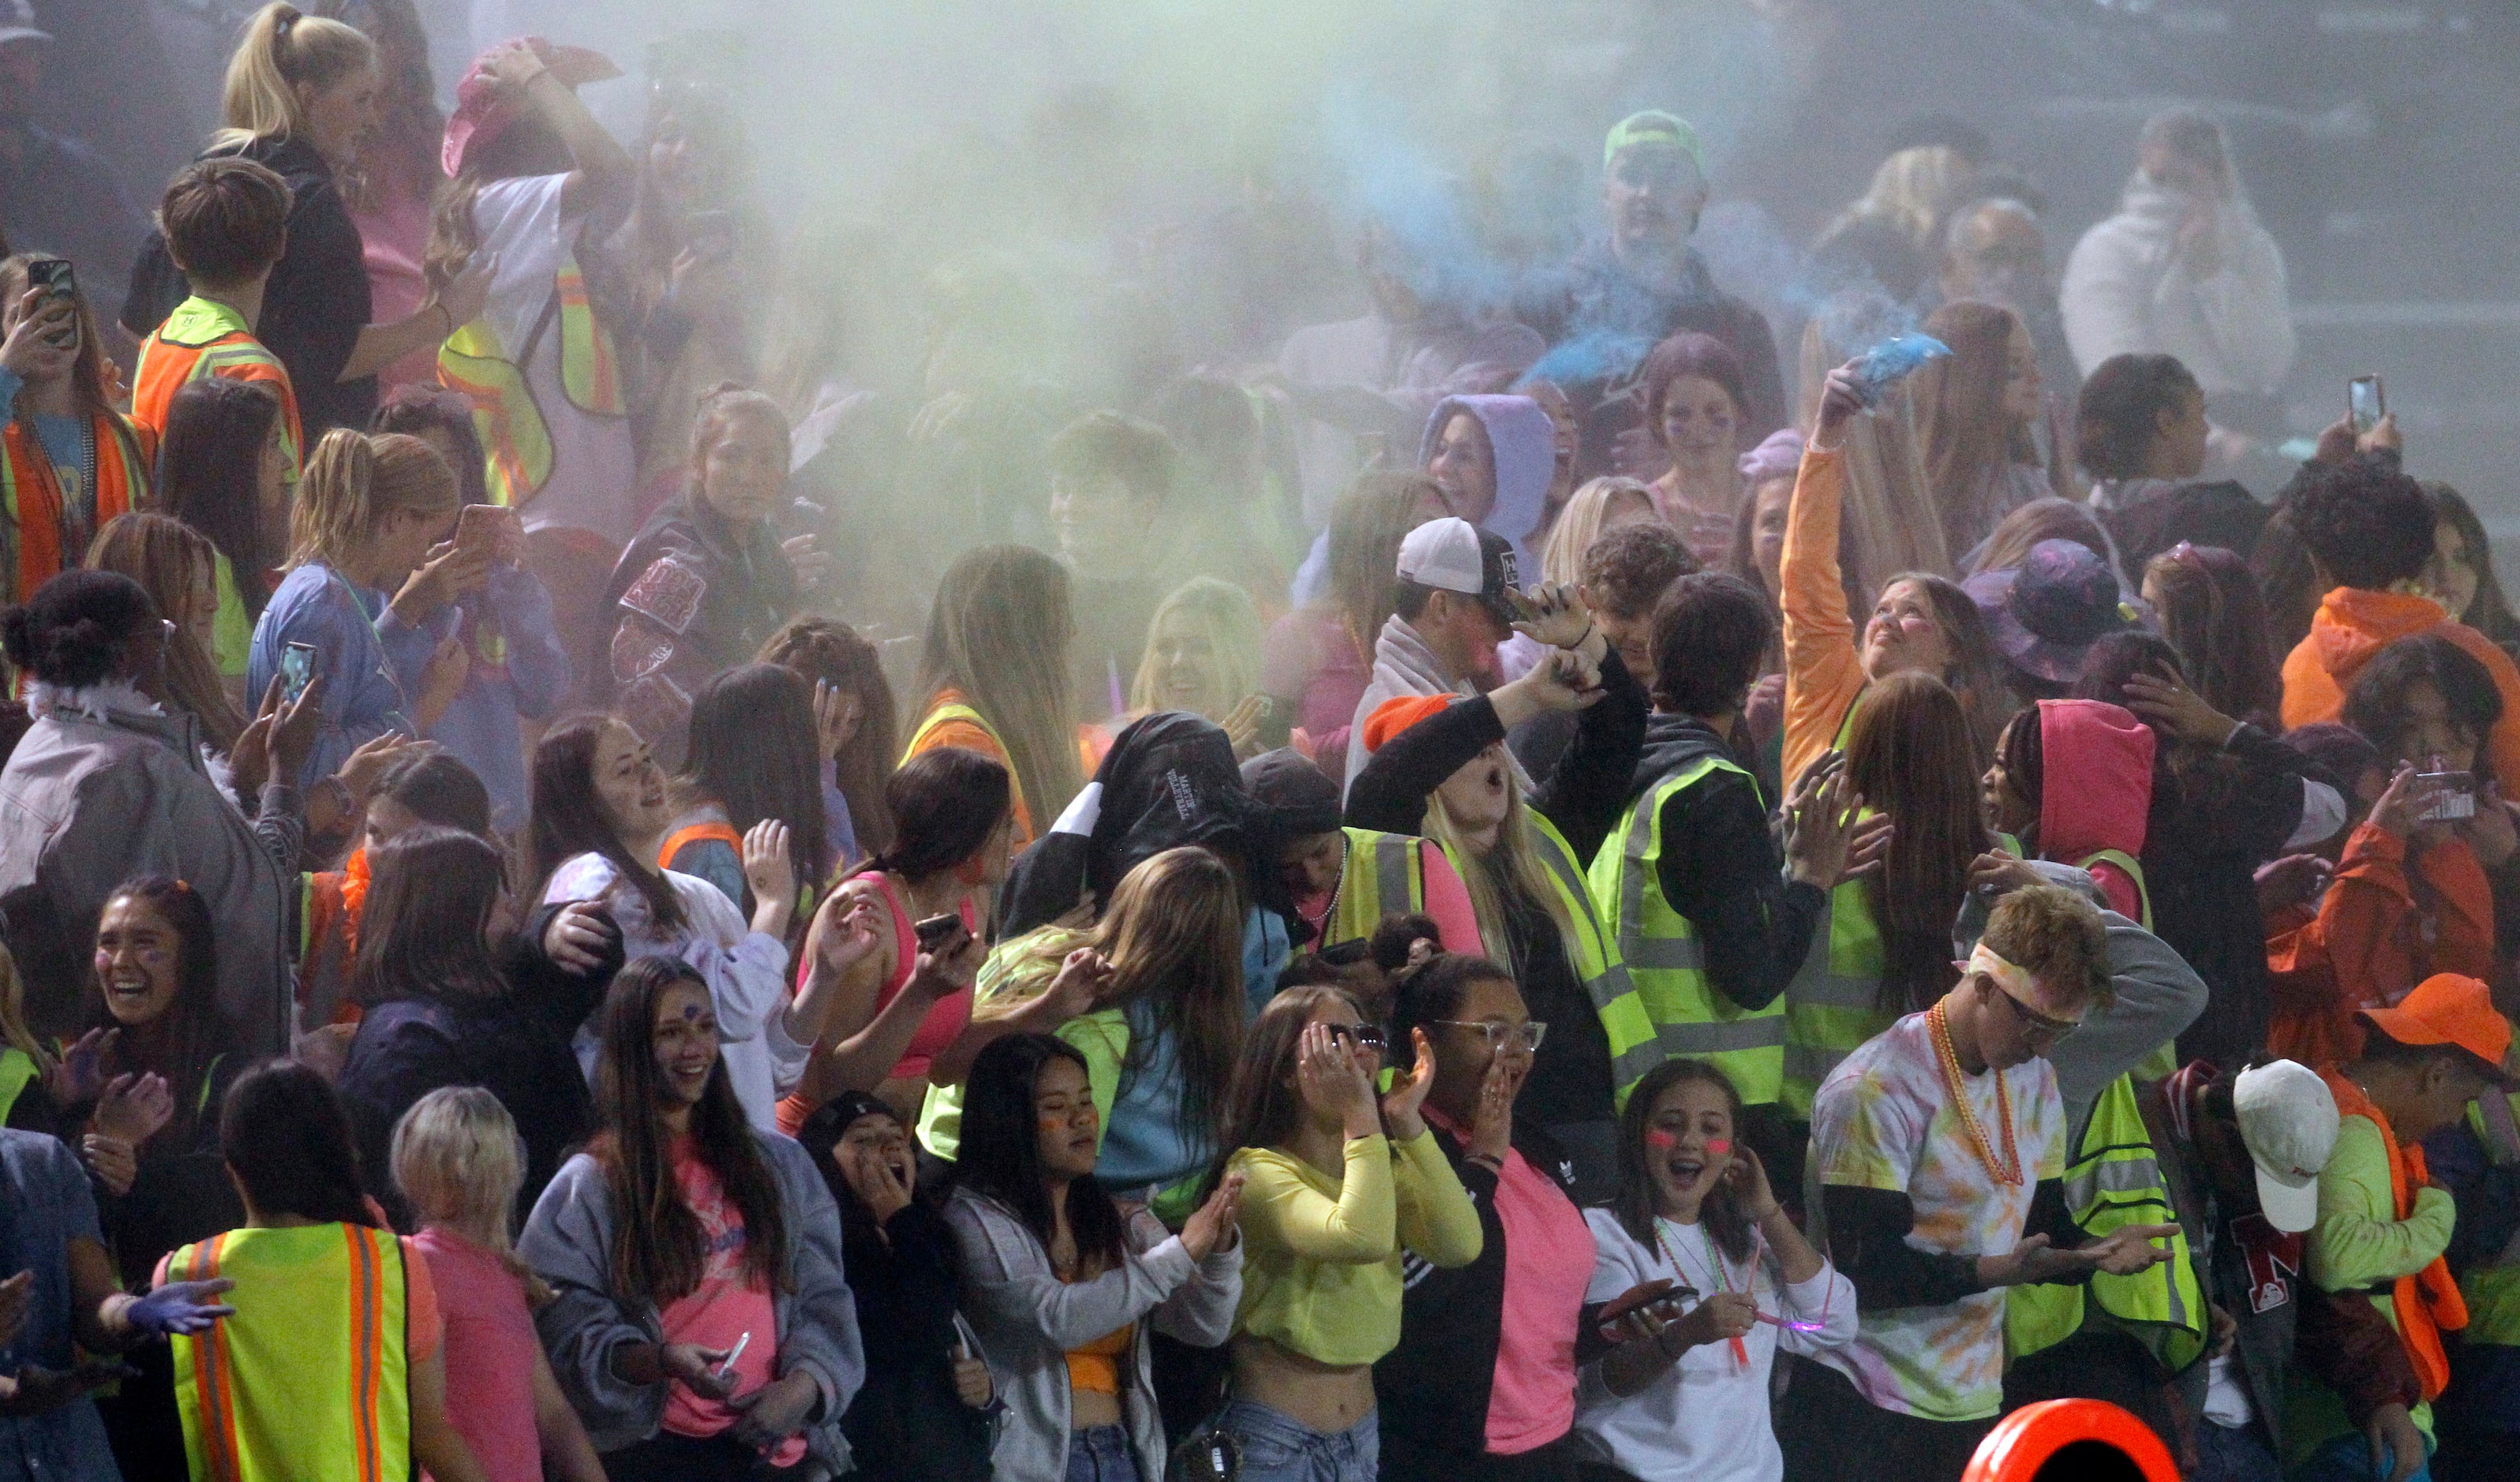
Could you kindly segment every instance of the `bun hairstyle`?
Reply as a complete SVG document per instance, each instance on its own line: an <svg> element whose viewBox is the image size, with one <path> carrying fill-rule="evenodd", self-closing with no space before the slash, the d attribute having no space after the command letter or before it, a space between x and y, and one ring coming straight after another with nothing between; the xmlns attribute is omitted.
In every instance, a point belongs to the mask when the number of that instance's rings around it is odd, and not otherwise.
<svg viewBox="0 0 2520 1482"><path fill-rule="evenodd" d="M365 34L341 22L304 15L293 5L273 2L253 15L229 62L222 89L222 126L212 138L213 147L231 147L254 141L288 136L303 123L295 89L301 82L321 91L352 73L375 65L377 48Z"/></svg>
<svg viewBox="0 0 2520 1482"><path fill-rule="evenodd" d="M156 622L159 615L145 589L129 577L112 572L74 568L50 578L27 600L0 612L0 645L12 665L48 685L68 689L84 688L112 678L122 663L126 644L148 623Z"/></svg>

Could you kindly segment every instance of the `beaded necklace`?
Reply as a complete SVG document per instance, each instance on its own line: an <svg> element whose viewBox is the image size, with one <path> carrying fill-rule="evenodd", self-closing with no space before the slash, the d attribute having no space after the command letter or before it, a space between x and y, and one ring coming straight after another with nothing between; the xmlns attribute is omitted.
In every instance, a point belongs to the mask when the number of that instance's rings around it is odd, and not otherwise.
<svg viewBox="0 0 2520 1482"><path fill-rule="evenodd" d="M1702 1221L1698 1228L1715 1290L1729 1293L1735 1289L1730 1279L1722 1256L1714 1244ZM1657 1216L1653 1223L1656 1245L1665 1260L1686 1283L1689 1274L1664 1236L1664 1226L1673 1222ZM1746 1366L1748 1362L1746 1346L1739 1335L1728 1340L1736 1363ZM1746 1274L1738 1290L1750 1291L1750 1277Z"/></svg>
<svg viewBox="0 0 2520 1482"><path fill-rule="evenodd" d="M1938 1002L1926 1013L1945 1088L1978 1157L1990 1175L2002 1185L2018 1186L2024 1179L2014 1137L2005 1081L1999 1070L1995 1078L1998 1114L2001 1124L2002 1162L1999 1161L1966 1093L1964 1078L1949 1030L1945 1004Z"/></svg>

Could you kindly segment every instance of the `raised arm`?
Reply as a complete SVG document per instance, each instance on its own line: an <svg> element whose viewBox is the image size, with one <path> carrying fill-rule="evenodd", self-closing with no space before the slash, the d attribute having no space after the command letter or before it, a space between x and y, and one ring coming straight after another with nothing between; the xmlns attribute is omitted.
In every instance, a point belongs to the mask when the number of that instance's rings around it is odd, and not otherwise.
<svg viewBox="0 0 2520 1482"><path fill-rule="evenodd" d="M1838 728L1864 683L1853 617L1849 614L1838 559L1845 469L1842 441L1846 420L1854 414L1842 372L1834 373L1814 437L1799 466L1781 553L1779 601L1786 681L1781 785L1789 789L1802 773L1832 745Z"/></svg>

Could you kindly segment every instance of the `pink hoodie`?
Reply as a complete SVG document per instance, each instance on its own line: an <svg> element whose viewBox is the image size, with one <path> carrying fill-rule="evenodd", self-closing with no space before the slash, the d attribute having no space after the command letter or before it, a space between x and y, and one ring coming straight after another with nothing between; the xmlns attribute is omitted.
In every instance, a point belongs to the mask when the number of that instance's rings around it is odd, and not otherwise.
<svg viewBox="0 0 2520 1482"><path fill-rule="evenodd" d="M2139 859L2145 841L2156 741L2153 732L2124 707L2093 699L2040 700L2043 784L2039 853L2047 860L2088 868L2120 915L2140 921L2144 916L2141 890L2131 874L2111 862L2086 863L2098 851L2112 849Z"/></svg>

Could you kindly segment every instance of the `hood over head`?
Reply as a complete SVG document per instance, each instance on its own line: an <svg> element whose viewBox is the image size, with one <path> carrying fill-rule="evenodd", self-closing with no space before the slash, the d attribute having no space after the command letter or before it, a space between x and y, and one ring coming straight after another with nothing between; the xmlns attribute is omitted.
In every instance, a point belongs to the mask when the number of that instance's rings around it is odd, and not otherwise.
<svg viewBox="0 0 2520 1482"><path fill-rule="evenodd" d="M2444 608L2430 598L2408 593L2340 587L2327 593L2314 618L2310 636L2315 655L2340 692L2350 690L2359 671L2376 652L2401 639L2428 633L2449 620Z"/></svg>
<svg viewBox="0 0 2520 1482"><path fill-rule="evenodd" d="M1547 413L1531 397L1506 394L1449 396L1436 405L1422 433L1417 466L1422 470L1431 457L1446 424L1459 412L1476 417L1487 432L1496 472L1497 496L1490 514L1480 524L1512 542L1522 571L1539 571L1538 551L1527 542L1545 512L1546 497L1555 473L1555 432Z"/></svg>
<svg viewBox="0 0 2520 1482"><path fill-rule="evenodd" d="M2139 857L2144 844L2152 788L2156 739L2151 729L2120 705L2094 700L2040 700L2043 786L2038 853L2048 859L2073 865L2105 848Z"/></svg>
<svg viewBox="0 0 2520 1482"><path fill-rule="evenodd" d="M1093 890L1099 909L1108 903L1119 881L1138 864L1175 846L1197 845L1218 850L1241 874L1246 885L1275 878L1275 872L1250 868L1261 839L1260 811L1246 790L1227 734L1210 720L1187 712L1163 711L1144 716L1120 732L1092 779L1050 831L1018 856L1001 898L1007 938L1050 922L1075 906L1082 890Z"/></svg>

